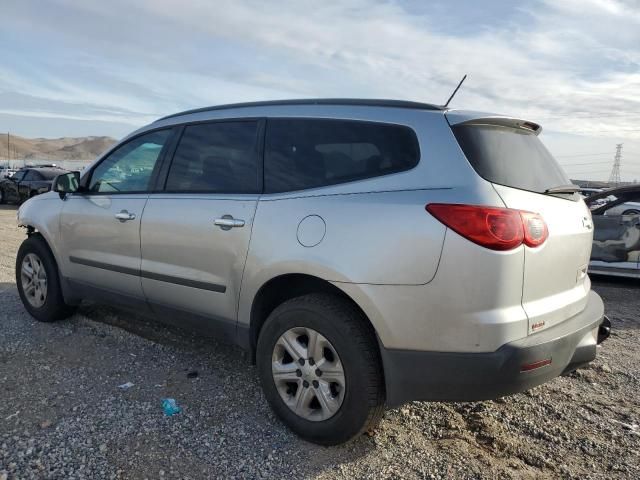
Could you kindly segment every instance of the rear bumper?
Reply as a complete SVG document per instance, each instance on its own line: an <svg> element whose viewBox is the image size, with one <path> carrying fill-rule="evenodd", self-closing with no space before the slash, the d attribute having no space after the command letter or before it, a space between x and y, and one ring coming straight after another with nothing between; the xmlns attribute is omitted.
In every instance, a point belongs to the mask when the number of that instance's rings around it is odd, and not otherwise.
<svg viewBox="0 0 640 480"><path fill-rule="evenodd" d="M507 343L494 352L483 353L433 352L381 349L386 381L387 405L393 407L412 400L449 401L475 401L493 399L527 390L573 370L595 359L599 328L605 318L603 302L595 292L591 291L585 309L573 317L555 326L517 341Z"/></svg>

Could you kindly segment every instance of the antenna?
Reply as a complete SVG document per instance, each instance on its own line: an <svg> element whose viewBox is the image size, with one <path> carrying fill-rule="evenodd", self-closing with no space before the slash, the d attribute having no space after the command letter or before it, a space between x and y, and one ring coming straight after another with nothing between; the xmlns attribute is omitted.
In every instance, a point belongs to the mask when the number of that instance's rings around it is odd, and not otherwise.
<svg viewBox="0 0 640 480"><path fill-rule="evenodd" d="M465 74L453 92L447 101L444 105L443 108L446 108L456 94L460 87L467 77L467 75Z"/></svg>

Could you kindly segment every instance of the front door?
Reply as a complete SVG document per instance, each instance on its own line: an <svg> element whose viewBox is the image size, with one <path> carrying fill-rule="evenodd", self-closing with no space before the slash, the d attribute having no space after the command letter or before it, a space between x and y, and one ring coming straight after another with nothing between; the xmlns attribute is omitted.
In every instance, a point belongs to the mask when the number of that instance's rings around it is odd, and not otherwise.
<svg viewBox="0 0 640 480"><path fill-rule="evenodd" d="M67 196L61 217L61 243L64 249L64 271L72 281L122 296L125 303L128 298L135 300L144 298L140 281L140 224L147 198L157 175L159 160L171 134L171 130L160 130L139 136L118 147L93 168L85 191Z"/></svg>
<svg viewBox="0 0 640 480"><path fill-rule="evenodd" d="M261 184L259 170L260 121L235 120L185 126L168 172L163 193L155 193L150 196L142 218L141 235L142 254L141 273L143 290L152 307L167 307L191 314L182 317L181 323L189 318L204 319L208 326L217 325L234 332L240 286ZM212 323L205 319L222 321Z"/></svg>

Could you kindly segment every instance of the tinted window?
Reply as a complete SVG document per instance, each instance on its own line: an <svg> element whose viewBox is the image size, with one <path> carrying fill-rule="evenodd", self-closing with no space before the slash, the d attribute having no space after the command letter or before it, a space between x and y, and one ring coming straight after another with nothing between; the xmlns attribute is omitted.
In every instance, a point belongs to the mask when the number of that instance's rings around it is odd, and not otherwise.
<svg viewBox="0 0 640 480"><path fill-rule="evenodd" d="M22 180L25 175L27 171L23 170L15 173L11 178L17 182L23 181Z"/></svg>
<svg viewBox="0 0 640 480"><path fill-rule="evenodd" d="M166 190L181 192L246 193L258 192L258 122L252 121L221 122L192 125L186 127L180 141L170 168L166 184Z"/></svg>
<svg viewBox="0 0 640 480"><path fill-rule="evenodd" d="M42 179L41 175L37 172L33 170L28 170L24 178L25 181L35 181L42 180Z"/></svg>
<svg viewBox="0 0 640 480"><path fill-rule="evenodd" d="M119 147L101 162L92 172L89 190L93 192L107 192L120 193L149 191L152 174L164 145L171 134L171 130L162 130L139 136Z"/></svg>
<svg viewBox="0 0 640 480"><path fill-rule="evenodd" d="M59 175L60 175L67 172L64 170L44 170L39 172L38 172L42 179L47 180L52 180Z"/></svg>
<svg viewBox="0 0 640 480"><path fill-rule="evenodd" d="M410 128L402 126L358 121L318 119L269 119L267 129L265 151L265 191L270 192L284 192L324 186L384 175L410 169L419 162L419 148L416 135Z"/></svg>
<svg viewBox="0 0 640 480"><path fill-rule="evenodd" d="M564 185L571 183L555 160L540 140L534 133L521 129L487 125L466 125L453 127L453 131L465 155L478 174L488 181L502 185L535 192L542 193L549 188Z"/></svg>

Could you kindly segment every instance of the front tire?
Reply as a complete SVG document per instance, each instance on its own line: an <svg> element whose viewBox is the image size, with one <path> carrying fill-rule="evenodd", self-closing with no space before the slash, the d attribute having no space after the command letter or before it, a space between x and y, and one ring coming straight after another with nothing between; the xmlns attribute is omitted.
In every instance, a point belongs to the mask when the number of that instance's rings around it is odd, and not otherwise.
<svg viewBox="0 0 640 480"><path fill-rule="evenodd" d="M290 429L306 440L323 445L334 445L348 441L375 427L383 417L385 397L381 363L375 335L361 312L346 299L326 294L312 294L292 299L279 306L271 313L260 332L257 348L257 362L259 375L266 398L277 415Z"/></svg>
<svg viewBox="0 0 640 480"><path fill-rule="evenodd" d="M56 261L48 246L42 237L38 234L29 236L22 244L19 249L16 261L16 283L20 297L25 308L35 319L44 322L50 322L70 317L75 311L75 307L66 304L63 298Z"/></svg>

